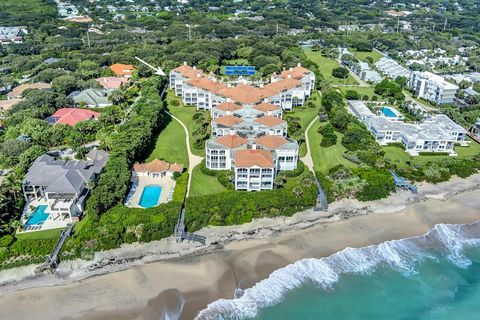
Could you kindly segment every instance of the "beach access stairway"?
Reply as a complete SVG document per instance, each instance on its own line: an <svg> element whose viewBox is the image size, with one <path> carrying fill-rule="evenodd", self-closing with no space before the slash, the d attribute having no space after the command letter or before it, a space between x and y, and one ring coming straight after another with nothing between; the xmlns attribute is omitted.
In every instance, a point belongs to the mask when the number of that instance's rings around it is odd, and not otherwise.
<svg viewBox="0 0 480 320"><path fill-rule="evenodd" d="M315 182L317 186L317 204L314 209L316 211L328 211L328 201L325 193L321 184L319 180L315 177Z"/></svg>
<svg viewBox="0 0 480 320"><path fill-rule="evenodd" d="M71 234L73 230L75 223L72 223L68 224L66 229L61 232L61 235L52 252L46 259L46 261L43 265L39 266L36 270L36 273L40 273L46 270L53 270L57 268L59 260L58 256L66 240Z"/></svg>
<svg viewBox="0 0 480 320"><path fill-rule="evenodd" d="M174 234L177 242L181 242L184 240L198 242L202 244L206 244L206 237L197 234L189 233L185 231L185 226L184 221L185 211L184 204L183 204L180 212L179 217L175 226Z"/></svg>
<svg viewBox="0 0 480 320"><path fill-rule="evenodd" d="M392 175L394 179L395 185L397 188L401 188L405 190L412 190L410 191L414 194L417 194L418 191L416 185L410 183L404 178L398 175L394 170L391 169L389 170Z"/></svg>

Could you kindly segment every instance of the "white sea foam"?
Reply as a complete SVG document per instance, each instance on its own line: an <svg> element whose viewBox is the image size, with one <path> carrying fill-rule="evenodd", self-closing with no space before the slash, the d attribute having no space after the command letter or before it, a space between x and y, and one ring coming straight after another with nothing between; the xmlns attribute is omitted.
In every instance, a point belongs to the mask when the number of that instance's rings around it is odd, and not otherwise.
<svg viewBox="0 0 480 320"><path fill-rule="evenodd" d="M275 305L281 302L287 293L307 282L312 282L324 288L330 287L337 282L342 274L368 274L380 266L385 265L405 274L414 272L418 263L424 260L438 258L433 251L438 255L445 255L453 263L460 267L466 267L472 262L463 254L466 247L480 245L480 222L467 225L455 225L441 224L437 225L424 236L398 240L387 241L379 245L365 247L357 249L353 248L347 248L328 257L317 259L303 259L271 273L269 277L259 282L252 287L244 290L244 294L240 297L233 299L221 299L209 304L207 308L201 311L196 318L200 320L237 319L242 319L254 317L260 309Z"/></svg>

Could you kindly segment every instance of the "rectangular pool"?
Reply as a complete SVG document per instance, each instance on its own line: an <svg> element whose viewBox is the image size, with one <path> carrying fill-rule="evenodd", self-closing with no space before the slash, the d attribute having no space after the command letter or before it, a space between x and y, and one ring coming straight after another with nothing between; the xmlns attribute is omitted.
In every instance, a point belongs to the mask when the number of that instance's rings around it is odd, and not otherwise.
<svg viewBox="0 0 480 320"><path fill-rule="evenodd" d="M157 206L160 199L161 191L162 191L162 187L158 185L149 185L144 187L140 200L139 205L144 208L148 208L152 207Z"/></svg>
<svg viewBox="0 0 480 320"><path fill-rule="evenodd" d="M399 116L391 109L387 107L383 107L381 110L383 114L387 117L391 118L395 118Z"/></svg>
<svg viewBox="0 0 480 320"><path fill-rule="evenodd" d="M47 205L39 205L31 215L26 222L25 225L26 226L38 225L41 224L48 218L49 214L45 213L45 212L48 207Z"/></svg>

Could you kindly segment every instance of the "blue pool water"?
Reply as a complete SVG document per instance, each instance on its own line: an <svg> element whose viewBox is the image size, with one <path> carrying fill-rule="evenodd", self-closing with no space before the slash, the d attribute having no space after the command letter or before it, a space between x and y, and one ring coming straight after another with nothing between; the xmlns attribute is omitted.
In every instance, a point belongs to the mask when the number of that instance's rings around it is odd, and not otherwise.
<svg viewBox="0 0 480 320"><path fill-rule="evenodd" d="M289 319L316 320L386 320L480 320L480 308L477 304L480 300L480 222L466 225L450 225L440 224L424 236L390 241L377 245L355 249L349 248L325 258L300 260L284 268L276 270L267 278L257 283L254 287L245 289L241 297L234 299L221 299L212 303L198 315L197 320L238 320L245 319L266 320Z"/></svg>
<svg viewBox="0 0 480 320"><path fill-rule="evenodd" d="M145 208L148 208L153 207L157 205L159 201L161 192L162 191L162 187L158 185L149 185L145 187L144 187L140 200L139 205Z"/></svg>
<svg viewBox="0 0 480 320"><path fill-rule="evenodd" d="M397 117L397 114L391 109L387 107L383 107L381 110L383 114L387 117L393 118Z"/></svg>
<svg viewBox="0 0 480 320"><path fill-rule="evenodd" d="M47 205L39 205L28 219L25 224L25 226L28 226L41 224L48 218L49 214L45 213L45 212L48 207Z"/></svg>

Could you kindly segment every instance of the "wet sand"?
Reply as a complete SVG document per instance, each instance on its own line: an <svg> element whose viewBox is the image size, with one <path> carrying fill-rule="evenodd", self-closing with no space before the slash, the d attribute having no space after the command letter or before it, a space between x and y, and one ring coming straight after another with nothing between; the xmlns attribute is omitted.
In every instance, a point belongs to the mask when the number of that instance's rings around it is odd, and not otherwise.
<svg viewBox="0 0 480 320"><path fill-rule="evenodd" d="M345 220L317 224L304 230L278 233L272 238L240 241L227 244L223 249L197 256L141 265L122 271L110 273L52 287L39 287L13 292L5 292L0 298L0 319L87 319L91 320L104 319L142 319L162 319L167 312L170 317L181 313L180 319L192 319L209 303L220 298L232 298L237 287L246 288L252 286L275 270L303 258L318 258L330 255L347 247L361 247L391 240L421 235L439 223L451 223L460 224L474 222L480 220L480 191L477 189L452 195L447 200L431 198L420 202L408 205L395 211L378 209L366 215L358 216Z"/></svg>

